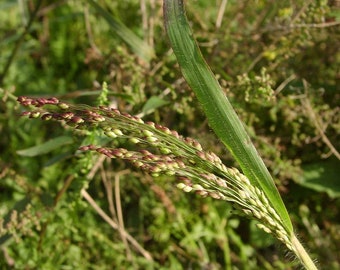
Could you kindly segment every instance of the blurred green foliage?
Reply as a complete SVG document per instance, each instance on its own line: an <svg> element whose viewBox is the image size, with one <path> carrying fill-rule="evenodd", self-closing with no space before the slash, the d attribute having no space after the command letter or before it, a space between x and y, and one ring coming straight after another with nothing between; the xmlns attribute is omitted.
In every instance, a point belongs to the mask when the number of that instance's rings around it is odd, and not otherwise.
<svg viewBox="0 0 340 270"><path fill-rule="evenodd" d="M1 133L0 150L0 267L6 269L156 269L294 269L296 263L286 258L274 240L257 229L252 222L233 215L231 207L223 202L200 198L177 190L171 177L154 179L137 171L120 161L103 159L96 155L80 155L76 149L85 141L99 140L95 133L76 134L58 124L22 119L16 100L17 95L53 96L75 103L96 104L103 81L107 82L109 103L130 114L136 114L199 140L205 148L214 151L230 166L235 165L229 155L210 131L197 101L181 77L165 36L162 19L161 2L152 0L96 1L122 28L117 31L98 9L84 1L5 1L0 2L0 129ZM339 217L339 162L333 149L339 149L340 116L339 65L340 10L338 1L228 1L221 23L217 23L222 1L199 1L187 1L187 12L200 46L209 64L217 75L228 96L242 118L273 176L302 239L324 269L339 269L340 230ZM83 186L103 211L117 223L121 211L126 231L152 256L151 260L102 219L80 192ZM132 31L140 44L153 50L153 58L145 58L124 37L123 28ZM46 142L54 141L62 136L74 143L61 143L42 152ZM23 154L22 150L30 151L31 147L39 147L33 158Z"/></svg>

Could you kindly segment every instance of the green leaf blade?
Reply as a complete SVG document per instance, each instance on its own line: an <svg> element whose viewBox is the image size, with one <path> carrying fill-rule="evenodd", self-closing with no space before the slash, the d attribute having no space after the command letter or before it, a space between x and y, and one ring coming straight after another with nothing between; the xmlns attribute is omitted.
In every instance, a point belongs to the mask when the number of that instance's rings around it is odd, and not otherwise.
<svg viewBox="0 0 340 270"><path fill-rule="evenodd" d="M249 137L241 121L223 92L221 87L209 67L206 63L193 36L185 14L183 0L164 0L164 13L165 25L170 42L179 64L183 75L189 85L195 93L208 119L210 125L216 134L225 145L239 164L244 173L254 185L262 189L281 218L285 227L288 232L293 232L292 225L288 213L269 173L263 161L256 150Z"/></svg>
<svg viewBox="0 0 340 270"><path fill-rule="evenodd" d="M155 53L152 47L151 47L127 27L122 23L114 18L111 14L104 9L96 2L92 0L87 1L108 23L114 32L125 42L129 45L133 52L146 62L150 62L153 57L154 59Z"/></svg>
<svg viewBox="0 0 340 270"><path fill-rule="evenodd" d="M71 144L74 142L72 137L66 136L59 136L39 145L17 151L17 154L23 156L30 157L34 157L40 155L46 154L54 150L66 145Z"/></svg>

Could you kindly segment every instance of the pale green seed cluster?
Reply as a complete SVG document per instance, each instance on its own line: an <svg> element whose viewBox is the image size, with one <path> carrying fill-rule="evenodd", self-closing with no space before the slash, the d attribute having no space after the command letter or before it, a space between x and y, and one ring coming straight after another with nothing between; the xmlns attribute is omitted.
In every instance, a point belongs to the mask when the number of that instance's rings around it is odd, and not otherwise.
<svg viewBox="0 0 340 270"><path fill-rule="evenodd" d="M181 182L176 186L186 192L194 192L202 196L231 202L238 209L246 215L259 221L258 227L274 235L292 250L289 237L283 226L279 216L270 204L264 193L258 188L250 183L247 177L234 168L229 168L225 166L217 155L211 152L203 151L202 147L195 139L181 137L177 132L151 122L144 123L142 119L126 114L122 114L117 110L104 107L95 108L82 105L70 105L60 102L56 99L42 99L36 100L24 97L20 99L23 105L36 105L37 110L25 114L32 118L40 117L44 120L53 120L62 121L69 125L79 129L85 129L94 128L102 131L103 135L113 139L121 138L125 139L139 147L147 146L156 149L155 154L145 150L132 151L122 148L115 148L90 145L81 147L80 150L86 151L90 150L98 152L112 158L118 158L126 160L136 167L148 172L153 176L168 175L176 175ZM53 107L48 112L41 110L45 103Z"/></svg>
<svg viewBox="0 0 340 270"><path fill-rule="evenodd" d="M213 174L202 174L199 181L203 184L191 184L188 177L186 183L179 183L177 187L186 192L194 192L205 197L209 196L215 199L225 200L234 203L234 206L250 218L254 218L260 222L257 226L266 232L272 234L283 243L291 250L293 250L289 236L282 224L282 220L269 202L263 191L251 184L247 177L241 173L235 168L226 168L225 174L229 174L229 178L223 179ZM191 179L196 179L197 177L191 176Z"/></svg>

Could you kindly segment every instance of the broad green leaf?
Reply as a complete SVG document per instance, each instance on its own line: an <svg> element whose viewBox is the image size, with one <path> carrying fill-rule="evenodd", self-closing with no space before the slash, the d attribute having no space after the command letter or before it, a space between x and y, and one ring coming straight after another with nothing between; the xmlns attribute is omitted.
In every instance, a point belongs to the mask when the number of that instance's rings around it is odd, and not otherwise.
<svg viewBox="0 0 340 270"><path fill-rule="evenodd" d="M143 107L142 110L143 113L150 113L148 112L153 111L158 108L168 104L170 102L168 102L161 98L156 96L152 96L150 99L149 98Z"/></svg>
<svg viewBox="0 0 340 270"><path fill-rule="evenodd" d="M105 10L93 0L88 0L89 4L94 7L99 14L108 22L114 32L125 42L131 47L132 51L142 59L147 62L148 62L153 58L155 54L153 48L151 47L127 27L122 23L113 17L110 13Z"/></svg>
<svg viewBox="0 0 340 270"><path fill-rule="evenodd" d="M314 163L302 166L303 171L303 175L298 183L302 186L315 190L319 192L325 192L332 198L340 198L340 182L339 173L337 169L339 165L339 161L334 159L334 160L330 159L330 160Z"/></svg>
<svg viewBox="0 0 340 270"><path fill-rule="evenodd" d="M171 45L181 69L183 75L189 85L195 93L208 119L210 125L219 138L225 145L232 154L239 164L244 173L254 185L262 189L281 218L286 229L289 233L293 231L292 225L287 211L270 175L263 161L260 157L246 132L244 127L224 93L221 87L209 67L206 63L194 38L190 28L185 14L183 0L164 0L164 13L165 25Z"/></svg>
<svg viewBox="0 0 340 270"><path fill-rule="evenodd" d="M25 149L17 151L17 154L23 156L32 157L45 154L50 152L65 145L74 143L73 142L73 138L68 136L62 136L55 138L48 141L39 145Z"/></svg>

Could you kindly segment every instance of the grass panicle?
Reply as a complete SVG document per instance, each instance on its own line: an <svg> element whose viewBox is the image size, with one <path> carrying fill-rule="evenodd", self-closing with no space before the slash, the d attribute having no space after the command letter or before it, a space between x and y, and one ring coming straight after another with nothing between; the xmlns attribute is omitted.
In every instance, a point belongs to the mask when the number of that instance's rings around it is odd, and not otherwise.
<svg viewBox="0 0 340 270"><path fill-rule="evenodd" d="M186 192L194 192L201 196L231 202L235 208L250 218L255 219L259 222L259 228L274 235L291 250L293 249L288 233L284 228L282 220L270 203L264 192L252 184L246 176L237 169L225 166L217 155L209 151L204 151L200 143L196 140L188 137L184 137L166 127L150 122L145 122L140 118L104 106L94 107L83 105L73 105L62 102L55 98L42 98L34 99L22 96L17 99L21 105L33 107L31 111L26 111L22 114L31 118L39 118L46 121L50 120L61 121L76 129L87 130L94 129L101 131L102 135L113 140L118 138L127 140L135 145L133 150L105 145L84 145L79 147L79 151L94 151L113 159L121 159L127 161L135 167L144 171L155 177L162 175L176 176L179 182L176 187ZM154 150L152 153L150 147Z"/></svg>

